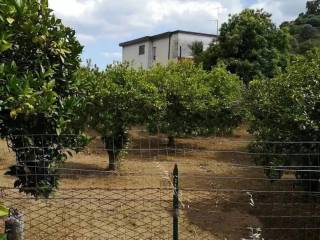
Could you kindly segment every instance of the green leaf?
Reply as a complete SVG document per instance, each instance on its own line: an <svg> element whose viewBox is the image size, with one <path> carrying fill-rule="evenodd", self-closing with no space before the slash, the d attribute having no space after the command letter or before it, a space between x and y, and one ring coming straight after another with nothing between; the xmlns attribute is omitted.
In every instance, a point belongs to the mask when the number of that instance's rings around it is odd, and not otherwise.
<svg viewBox="0 0 320 240"><path fill-rule="evenodd" d="M0 240L7 240L7 238L6 234L0 234Z"/></svg>
<svg viewBox="0 0 320 240"><path fill-rule="evenodd" d="M12 119L16 119L17 115L17 111L15 110L11 110L10 112L10 116Z"/></svg>
<svg viewBox="0 0 320 240"><path fill-rule="evenodd" d="M0 205L0 218L7 217L9 214L9 209L5 207L1 204Z"/></svg>
<svg viewBox="0 0 320 240"><path fill-rule="evenodd" d="M47 84L49 89L52 89L55 85L55 80L52 80L47 83L49 84Z"/></svg>
<svg viewBox="0 0 320 240"><path fill-rule="evenodd" d="M0 41L0 53L1 53L8 50L12 48L12 44L7 42L3 40L4 41Z"/></svg>
<svg viewBox="0 0 320 240"><path fill-rule="evenodd" d="M7 22L11 25L15 20L13 18L9 17L5 19L7 20Z"/></svg>
<svg viewBox="0 0 320 240"><path fill-rule="evenodd" d="M5 64L3 63L1 63L0 66L0 73L3 73L5 68Z"/></svg>
<svg viewBox="0 0 320 240"><path fill-rule="evenodd" d="M59 135L61 134L61 128L56 128L56 132L58 136Z"/></svg>

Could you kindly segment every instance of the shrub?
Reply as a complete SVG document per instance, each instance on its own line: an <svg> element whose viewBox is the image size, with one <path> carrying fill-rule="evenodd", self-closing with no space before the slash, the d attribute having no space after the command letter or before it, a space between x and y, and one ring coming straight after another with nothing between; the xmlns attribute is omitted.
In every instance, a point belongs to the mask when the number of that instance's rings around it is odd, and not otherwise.
<svg viewBox="0 0 320 240"><path fill-rule="evenodd" d="M119 161L129 141L128 130L131 126L138 124L142 124L152 111L159 103L157 100L157 89L150 83L145 81L143 70L135 70L129 67L127 62L122 64L115 64L108 66L106 70L100 71L97 69L84 68L78 72L77 77L82 82L78 89L82 89L85 98L87 103L85 112L87 114L86 118L90 127L96 130L102 137L109 156L109 170L116 170L119 164Z"/></svg>
<svg viewBox="0 0 320 240"><path fill-rule="evenodd" d="M311 171L311 169L316 170L315 166L319 166L318 158L319 150L319 144L313 142L320 139L320 77L320 50L315 50L310 52L304 57L297 57L292 63L287 72L280 75L270 81L260 80L253 81L250 86L247 102L251 116L250 123L250 132L256 137L257 142L251 146L255 152L266 153L299 154L299 156L267 155L261 155L256 159L258 164L266 165L271 167L266 172L269 177L274 178L278 178L282 176L282 171L276 170L279 166L287 165L300 166L307 166L304 172L297 170L296 177L304 179L315 179L315 181L303 181L308 190L319 191L319 182L320 174L316 171ZM298 144L288 144L285 142L303 142ZM273 143L267 143L271 141L282 142L277 144Z"/></svg>
<svg viewBox="0 0 320 240"><path fill-rule="evenodd" d="M14 185L24 192L37 196L48 196L58 185L58 179L56 175L56 167L67 158L63 150L65 146L76 148L84 144L85 139L78 135L81 130L81 121L76 111L81 108L81 103L77 96L77 90L74 85L73 73L79 66L82 47L76 39L74 30L64 26L59 19L55 18L48 6L47 1L27 0L0 0L0 93L0 136L8 138L11 147L16 154L17 165L11 167L8 173L17 177ZM65 133L77 135L73 138L63 138Z"/></svg>
<svg viewBox="0 0 320 240"><path fill-rule="evenodd" d="M185 62L171 63L166 66L157 65L146 73L147 81L152 83L157 87L163 103L159 109L148 122L148 126L151 131L158 130L169 135L169 145L174 144L174 138L181 136L192 136L214 134L230 133L233 128L238 125L241 120L241 115L239 107L239 102L241 101L242 87L241 82L236 75L229 74L224 66L219 66L208 72L203 70L201 66L195 66L192 62L184 61Z"/></svg>

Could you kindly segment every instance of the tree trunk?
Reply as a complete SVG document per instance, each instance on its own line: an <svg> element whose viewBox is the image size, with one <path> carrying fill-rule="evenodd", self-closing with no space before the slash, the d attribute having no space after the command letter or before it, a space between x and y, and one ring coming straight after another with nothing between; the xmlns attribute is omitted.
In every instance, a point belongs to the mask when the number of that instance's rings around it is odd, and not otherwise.
<svg viewBox="0 0 320 240"><path fill-rule="evenodd" d="M114 171L117 170L118 166L118 154L116 152L112 151L106 151L108 152L109 164L108 168L106 168L110 171Z"/></svg>
<svg viewBox="0 0 320 240"><path fill-rule="evenodd" d="M122 154L128 142L128 134L126 130L122 129L118 129L118 131L113 133L113 135L109 136L104 136L104 140L106 149L108 154L109 162L108 170L113 171L118 170L120 159L121 161Z"/></svg>
<svg viewBox="0 0 320 240"><path fill-rule="evenodd" d="M175 138L173 136L169 136L168 139L168 146L171 147L175 147Z"/></svg>

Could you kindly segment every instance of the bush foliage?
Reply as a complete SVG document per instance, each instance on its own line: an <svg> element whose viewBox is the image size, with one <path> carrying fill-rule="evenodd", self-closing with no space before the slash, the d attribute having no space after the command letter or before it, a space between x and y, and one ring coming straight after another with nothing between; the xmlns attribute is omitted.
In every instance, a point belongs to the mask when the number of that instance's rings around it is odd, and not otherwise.
<svg viewBox="0 0 320 240"><path fill-rule="evenodd" d="M208 49L202 55L202 57L197 57L198 61L202 62L205 69L209 70L221 60L226 64L228 70L236 74L247 84L257 76L263 76L271 78L286 68L288 59L289 39L289 34L285 31L278 28L272 22L270 14L262 10L245 9L239 14L232 15L227 22L222 24L218 43L212 43Z"/></svg>
<svg viewBox="0 0 320 240"><path fill-rule="evenodd" d="M304 54L308 51L316 47L320 47L320 0L314 1L308 1L306 5L307 9L306 13L301 13L294 21L282 23L281 28L283 29L287 28L292 36L291 43L291 49L293 53Z"/></svg>
<svg viewBox="0 0 320 240"><path fill-rule="evenodd" d="M10 169L9 174L18 177L14 185L22 191L37 196L48 196L58 184L55 167L67 158L63 151L64 146L80 146L84 138L78 136L81 129L81 121L77 112L81 104L81 100L77 96L77 90L74 85L73 73L79 66L82 47L76 39L74 30L64 26L59 19L55 18L48 6L46 1L28 0L0 0L0 100L0 135L7 138L16 154L17 164ZM77 137L62 141L61 137L52 137L48 135L56 134L60 135L65 133L77 135Z"/></svg>
<svg viewBox="0 0 320 240"><path fill-rule="evenodd" d="M125 63L123 64L115 64L108 66L103 72L97 69L83 68L77 74L77 78L80 82L79 89L81 89L83 95L82 97L86 102L85 112L88 125L99 133L103 139L108 152L109 160L108 170L114 170L118 167L119 159L129 142L128 133L129 127L144 123L144 119L147 118L153 109L158 107L159 103L157 100L157 90L154 85L145 81L143 70L135 70L129 67L129 64Z"/></svg>
<svg viewBox="0 0 320 240"><path fill-rule="evenodd" d="M242 87L241 81L234 75L228 73L224 67L220 66L208 73L190 62L181 62L179 63L171 63L166 66L157 65L148 70L133 70L127 63L110 65L103 72L97 69L83 68L78 72L77 79L81 81L79 87L83 92L83 97L86 101L86 108L84 112L88 114L85 118L91 128L95 129L102 137L108 150L109 160L109 170L116 170L119 160L129 141L128 136L128 128L137 125L146 125L151 132L158 132L167 133L172 142L175 137L183 136L228 133L241 122L241 113L239 109L239 103L241 99Z"/></svg>
<svg viewBox="0 0 320 240"><path fill-rule="evenodd" d="M317 153L319 153L319 144L313 141L319 141L320 137L320 64L320 50L315 50L310 52L304 57L297 57L293 62L286 72L269 81L262 80L252 81L248 95L248 106L251 116L250 132L256 137L257 141L252 147L256 152L265 153L273 152L287 154L301 154L298 156L280 156L263 155L257 158L258 163L272 167L266 171L271 178L277 178L282 176L282 171L278 170L273 171L280 166L294 165L292 166L310 166L310 170L319 165ZM320 175L316 171L297 172L297 177L307 179L319 179ZM318 190L319 186L318 182L313 181L312 183L306 181L307 187L313 190ZM270 141L275 141L280 143L267 143ZM295 144L286 143L288 142L299 142Z"/></svg>
<svg viewBox="0 0 320 240"><path fill-rule="evenodd" d="M178 63L172 63L166 66L156 65L151 70L146 72L146 76L149 82L153 82L159 91L160 96L163 103L162 108L157 111L151 122L148 122L149 129L153 131L157 130L163 133L168 134L171 146L174 137L196 135L203 135L229 133L241 120L241 114L239 110L239 101L241 100L242 86L241 82L236 75L229 74L224 66L219 66L208 72L190 62L186 61Z"/></svg>

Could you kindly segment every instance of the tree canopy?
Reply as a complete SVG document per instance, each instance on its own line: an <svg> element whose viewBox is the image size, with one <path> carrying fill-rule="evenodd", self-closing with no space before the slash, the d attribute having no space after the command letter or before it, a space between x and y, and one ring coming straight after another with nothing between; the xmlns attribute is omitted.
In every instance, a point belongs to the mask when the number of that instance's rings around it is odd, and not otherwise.
<svg viewBox="0 0 320 240"><path fill-rule="evenodd" d="M241 98L242 90L241 82L236 75L231 74L226 70L224 66L219 66L208 72L188 61L176 63L171 63L166 66L157 65L150 69L146 74L148 81L153 83L159 91L160 96L163 103L152 119L148 123L149 129L158 130L169 135L169 144L172 145L174 137L201 135L228 133L241 122L241 114L238 107L238 102Z"/></svg>
<svg viewBox="0 0 320 240"><path fill-rule="evenodd" d="M190 49L195 62L197 63L201 61L201 55L202 55L204 50L204 46L202 41L196 41L192 42L189 46Z"/></svg>
<svg viewBox="0 0 320 240"><path fill-rule="evenodd" d="M287 65L287 61L289 44L289 40L287 32L278 28L272 23L270 14L262 10L245 9L239 14L231 15L227 23L222 24L218 44L214 43L204 52L201 59L205 69L210 69L222 60L226 65L228 70L236 74L247 84L257 76L263 76L271 78L284 69Z"/></svg>
<svg viewBox="0 0 320 240"><path fill-rule="evenodd" d="M307 9L306 13L301 13L297 19L291 22L286 22L282 23L281 28L283 29L287 28L292 37L290 43L291 41L291 49L293 53L303 54L315 47L320 47L320 1L319 0L315 1L307 1Z"/></svg>
<svg viewBox="0 0 320 240"><path fill-rule="evenodd" d="M117 170L121 156L129 143L128 129L133 126L145 124L152 133L159 132L167 134L172 146L175 137L213 134L230 133L241 121L241 111L239 105L242 94L242 84L236 75L230 74L223 66L219 66L208 72L188 61L177 63L171 63L166 66L156 65L150 69L146 70L141 69L137 70L130 68L128 63L114 64L101 71L97 69L84 68L77 72L77 78L80 82L79 89L86 103L85 112L87 116L85 117L90 127L96 130L101 136L108 151L109 163L108 170Z"/></svg>
<svg viewBox="0 0 320 240"><path fill-rule="evenodd" d="M0 136L7 138L11 147L16 154L17 164L10 169L9 174L17 176L15 184L22 191L38 196L48 196L58 184L55 168L59 163L65 160L66 156L63 151L64 146L79 147L84 139L78 135L81 130L81 121L77 112L81 104L81 99L77 98L77 90L74 84L73 72L79 67L82 47L75 37L75 31L63 25L60 19L55 18L48 6L47 1L27 0L0 0L0 115ZM76 134L75 138L62 139L62 134Z"/></svg>
<svg viewBox="0 0 320 240"><path fill-rule="evenodd" d="M129 67L129 63L116 63L108 66L105 70L101 71L97 69L83 68L77 74L77 78L80 82L79 88L83 94L82 98L86 101L85 115L89 126L100 134L103 140L108 153L109 161L108 170L116 170L119 164L119 160L129 142L128 129L132 126L139 124L143 124L150 115L154 108L158 107L159 102L157 99L157 90L152 83L145 81L143 69L135 70Z"/></svg>
<svg viewBox="0 0 320 240"><path fill-rule="evenodd" d="M313 0L311 1L307 1L306 5L307 9L307 10L306 14L311 15L319 15L320 13L320 0Z"/></svg>
<svg viewBox="0 0 320 240"><path fill-rule="evenodd" d="M261 80L253 81L250 86L247 102L249 111L251 115L250 122L250 131L256 138L257 142L252 147L256 152L261 153L271 152L275 155L260 155L257 159L258 163L267 166L272 166L266 173L271 177L281 177L283 172L274 170L279 166L310 166L310 169L306 168L304 172L297 172L297 177L302 179L320 179L319 173L314 171L306 171L311 169L316 170L315 166L319 167L318 160L318 156L313 154L319 153L319 145L316 141L320 139L320 77L320 50L315 50L302 57L297 57L288 68L286 72L269 81ZM319 191L319 185L317 181L309 182L306 180L305 184L309 191ZM290 144L290 142L298 142L295 144ZM275 153L282 153L278 155Z"/></svg>

